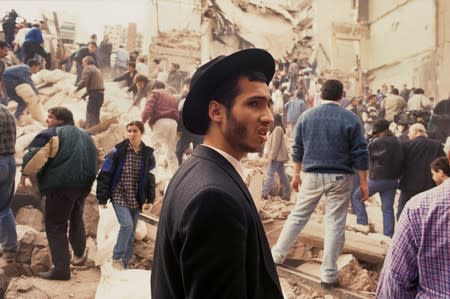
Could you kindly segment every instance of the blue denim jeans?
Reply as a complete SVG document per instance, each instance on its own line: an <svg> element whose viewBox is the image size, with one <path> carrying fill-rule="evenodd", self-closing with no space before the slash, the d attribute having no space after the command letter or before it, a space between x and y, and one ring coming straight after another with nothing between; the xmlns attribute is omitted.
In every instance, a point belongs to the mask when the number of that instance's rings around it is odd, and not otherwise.
<svg viewBox="0 0 450 299"><path fill-rule="evenodd" d="M343 248L345 237L345 226L348 207L350 200L352 185L352 174L305 173L301 173L302 184L299 191L296 204L288 218L275 245L272 249L272 253L273 257L276 262L282 262L285 258L290 248L294 243L297 236L303 229L317 205L320 199L324 196L326 209L325 222L324 251L324 255L321 268L321 280L327 283L332 283L337 280L338 272L336 261Z"/></svg>
<svg viewBox="0 0 450 299"><path fill-rule="evenodd" d="M140 212L139 208L134 209L126 207L113 203L113 207L117 218L120 225L120 228L116 243L113 252L113 259L115 260L122 259L125 266L127 266L133 254L136 226Z"/></svg>
<svg viewBox="0 0 450 299"><path fill-rule="evenodd" d="M272 187L273 182L275 173L279 173L278 174L280 178L280 182L282 187L282 197L285 198L290 198L291 192L290 182L288 177L285 171L284 163L285 162L272 160L269 165L267 178L265 182L264 183L262 193L263 196L267 196L269 193Z"/></svg>
<svg viewBox="0 0 450 299"><path fill-rule="evenodd" d="M13 199L15 183L16 166L15 162L14 155L1 156L0 154L0 242L3 252L17 252L17 237L15 219L11 207Z"/></svg>
<svg viewBox="0 0 450 299"><path fill-rule="evenodd" d="M391 238L393 234L395 222L393 205L394 203L395 195L398 184L397 179L389 180L375 180L369 179L368 181L369 197L379 192L381 200L381 205L383 217L383 234ZM357 217L357 224L368 225L368 216L366 210L365 204L360 201L360 190L357 188L352 197L352 207Z"/></svg>
<svg viewBox="0 0 450 299"><path fill-rule="evenodd" d="M6 85L6 89L9 99L14 101L17 103L17 107L15 113L14 112L14 117L18 120L23 113L26 108L27 105L25 101L19 96L17 94L15 90L15 86L10 85Z"/></svg>

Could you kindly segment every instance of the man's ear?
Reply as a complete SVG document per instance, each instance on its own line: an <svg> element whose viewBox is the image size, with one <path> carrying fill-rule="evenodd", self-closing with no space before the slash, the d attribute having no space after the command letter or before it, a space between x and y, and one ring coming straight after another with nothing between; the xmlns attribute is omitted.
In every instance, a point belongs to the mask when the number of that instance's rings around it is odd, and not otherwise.
<svg viewBox="0 0 450 299"><path fill-rule="evenodd" d="M208 111L209 117L212 122L221 122L225 114L224 106L218 102L214 100L211 100L208 106Z"/></svg>

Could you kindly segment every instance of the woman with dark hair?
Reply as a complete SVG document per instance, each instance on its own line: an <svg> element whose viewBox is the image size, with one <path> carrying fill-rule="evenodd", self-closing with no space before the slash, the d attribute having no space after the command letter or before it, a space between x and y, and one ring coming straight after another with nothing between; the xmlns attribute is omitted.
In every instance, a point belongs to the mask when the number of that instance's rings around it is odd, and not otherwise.
<svg viewBox="0 0 450 299"><path fill-rule="evenodd" d="M278 173L282 187L282 199L290 201L291 189L289 179L285 171L284 163L289 160L288 152L285 135L285 129L282 122L282 116L279 114L274 114L274 128L269 137L267 148L269 167L266 181L264 183L262 193L262 198L267 199L274 180L274 174Z"/></svg>
<svg viewBox="0 0 450 299"><path fill-rule="evenodd" d="M449 160L444 156L438 158L433 161L430 165L432 176L433 181L438 185L439 185L443 182L450 177L450 167Z"/></svg>
<svg viewBox="0 0 450 299"><path fill-rule="evenodd" d="M149 203L153 203L155 196L155 176L150 172L155 166L155 160L152 148L147 146L142 142L142 138L144 131L144 126L142 122L138 121L133 121L126 125L128 138L116 145L113 149L107 156L100 172L97 178L97 197L99 204L106 208L107 199L111 200L113 207L120 225L120 229L114 249L112 259L112 264L114 268L121 270L127 267L133 253L136 226L139 214L141 210L147 208Z"/></svg>

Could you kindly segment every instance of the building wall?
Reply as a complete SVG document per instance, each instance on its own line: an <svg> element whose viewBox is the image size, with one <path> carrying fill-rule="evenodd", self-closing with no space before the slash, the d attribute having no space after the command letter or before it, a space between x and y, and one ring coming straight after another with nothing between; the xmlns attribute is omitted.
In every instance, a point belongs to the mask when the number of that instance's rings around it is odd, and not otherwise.
<svg viewBox="0 0 450 299"><path fill-rule="evenodd" d="M319 67L323 68L327 67L335 69L340 69L344 71L350 71L356 66L355 49L352 41L350 40L336 39L333 29L333 24L340 23L353 23L355 18L355 13L353 9L353 0L341 0L337 1L333 0L312 0L312 6L314 15L313 28L314 37L317 46L322 45L323 49L327 54L330 60L329 63L324 54L319 49L317 57Z"/></svg>
<svg viewBox="0 0 450 299"><path fill-rule="evenodd" d="M436 45L436 20L435 16L436 12L435 5L433 0L426 1L420 0L401 1L383 0L369 1L370 31L370 40L362 40L363 58L362 63L367 70L407 58L414 55L418 55L428 50L433 50Z"/></svg>
<svg viewBox="0 0 450 299"><path fill-rule="evenodd" d="M369 7L370 39L361 41L362 64L370 86L374 91L384 83L401 87L404 83L411 87L420 87L424 89L427 96L437 99L447 98L450 90L450 4L448 0L370 0Z"/></svg>

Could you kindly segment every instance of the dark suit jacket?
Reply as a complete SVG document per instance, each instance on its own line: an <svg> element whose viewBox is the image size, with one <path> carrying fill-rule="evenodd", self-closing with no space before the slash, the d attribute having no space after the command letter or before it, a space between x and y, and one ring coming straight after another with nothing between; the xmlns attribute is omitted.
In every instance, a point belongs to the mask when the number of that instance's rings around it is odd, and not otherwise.
<svg viewBox="0 0 450 299"><path fill-rule="evenodd" d="M427 137L418 137L402 144L403 152L403 164L402 175L400 179L399 189L411 193L411 195L425 191L435 186L430 170L430 165L432 161L441 156L445 155L442 146L440 142Z"/></svg>
<svg viewBox="0 0 450 299"><path fill-rule="evenodd" d="M183 163L170 182L164 200L157 233L151 279L152 299L201 298L271 298L283 298L279 281L262 224L248 189L235 169L224 157L214 150L204 146L197 146L191 157Z"/></svg>

